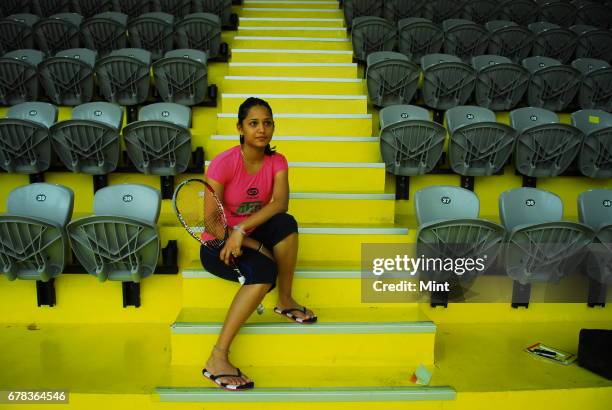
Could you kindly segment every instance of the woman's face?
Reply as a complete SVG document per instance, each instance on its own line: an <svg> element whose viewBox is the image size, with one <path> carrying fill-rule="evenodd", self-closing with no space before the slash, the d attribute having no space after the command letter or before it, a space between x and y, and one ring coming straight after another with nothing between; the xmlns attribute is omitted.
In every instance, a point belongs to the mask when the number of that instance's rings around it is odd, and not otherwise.
<svg viewBox="0 0 612 410"><path fill-rule="evenodd" d="M246 117L237 127L240 134L244 136L245 144L259 148L264 148L271 141L274 129L274 123L271 114L267 108L262 106L254 106L250 108Z"/></svg>

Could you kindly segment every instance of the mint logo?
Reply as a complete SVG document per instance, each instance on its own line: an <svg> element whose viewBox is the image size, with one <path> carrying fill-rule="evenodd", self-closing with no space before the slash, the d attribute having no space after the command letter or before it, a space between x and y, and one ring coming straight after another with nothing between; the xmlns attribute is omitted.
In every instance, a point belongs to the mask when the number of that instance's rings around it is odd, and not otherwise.
<svg viewBox="0 0 612 410"><path fill-rule="evenodd" d="M46 195L42 194L38 194L36 197L36 201L40 202L44 202L46 199Z"/></svg>
<svg viewBox="0 0 612 410"><path fill-rule="evenodd" d="M133 196L129 194L127 194L123 196L123 202L128 203L132 202L133 200Z"/></svg>

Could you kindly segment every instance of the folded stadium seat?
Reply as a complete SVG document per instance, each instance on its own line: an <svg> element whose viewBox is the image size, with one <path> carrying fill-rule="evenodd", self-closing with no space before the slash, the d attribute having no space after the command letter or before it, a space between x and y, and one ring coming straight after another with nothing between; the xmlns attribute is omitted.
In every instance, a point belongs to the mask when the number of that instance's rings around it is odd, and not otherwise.
<svg viewBox="0 0 612 410"><path fill-rule="evenodd" d="M380 107L397 104L409 104L415 96L417 89L420 76L420 69L416 64L409 61L408 57L400 53L384 51L370 53L367 58L367 64L366 75L369 98L375 106Z"/></svg>
<svg viewBox="0 0 612 410"><path fill-rule="evenodd" d="M177 18L182 17L192 12L192 0L159 0L160 6L160 10L165 13L172 15Z"/></svg>
<svg viewBox="0 0 612 410"><path fill-rule="evenodd" d="M502 224L507 230L507 244L505 248L504 261L507 275L514 280L513 307L527 306L529 302L531 283L557 283L564 277L576 272L582 259L581 254L592 241L595 233L587 226L576 222L563 221L563 205L561 199L553 193L539 189L522 187L502 192L499 199L499 212Z"/></svg>
<svg viewBox="0 0 612 410"><path fill-rule="evenodd" d="M73 10L78 11L85 18L90 18L98 14L109 12L115 12L119 10L118 0L73 0Z"/></svg>
<svg viewBox="0 0 612 410"><path fill-rule="evenodd" d="M9 106L14 105L28 101L37 101L39 94L39 82L37 68L39 63L44 59L44 55L41 51L29 49L11 51L0 58L0 104Z"/></svg>
<svg viewBox="0 0 612 410"><path fill-rule="evenodd" d="M148 13L157 12L161 10L159 0L117 0L118 11L117 9L114 10L129 15L130 20L138 17L143 14Z"/></svg>
<svg viewBox="0 0 612 410"><path fill-rule="evenodd" d="M138 121L129 124L122 130L128 156L139 172L163 176L170 176L182 173L187 169L191 156L191 134L189 129L191 121L191 112L190 108L175 103L156 103L141 108L139 114Z"/></svg>
<svg viewBox="0 0 612 410"><path fill-rule="evenodd" d="M232 13L232 0L194 0L193 7L194 12L198 12L208 13L216 15L220 18L222 26L225 27L235 29L238 24L238 16Z"/></svg>
<svg viewBox="0 0 612 410"><path fill-rule="evenodd" d="M34 15L35 14L42 17L50 16L61 13L69 13L71 10L71 0L31 0L31 4Z"/></svg>
<svg viewBox="0 0 612 410"><path fill-rule="evenodd" d="M175 103L189 106L198 104L202 102L206 99L208 86L207 79L207 58L206 53L201 51L188 49L179 49L168 52L164 57L153 64L153 74L155 85L163 101L171 103Z"/></svg>
<svg viewBox="0 0 612 410"><path fill-rule="evenodd" d="M555 24L544 22L530 23L528 27L535 35L532 51L532 56L543 56L556 59L565 64L570 62L575 51L577 42L577 35L572 31L566 28L563 28Z"/></svg>
<svg viewBox="0 0 612 410"><path fill-rule="evenodd" d="M612 27L612 9L610 6L588 1L583 0L574 2L578 7L575 24L589 25L605 29Z"/></svg>
<svg viewBox="0 0 612 410"><path fill-rule="evenodd" d="M84 21L81 27L81 31L85 47L93 50L97 50L99 56L105 56L114 50L126 48L127 44L127 28L128 16L124 14L115 12L103 12L92 17Z"/></svg>
<svg viewBox="0 0 612 410"><path fill-rule="evenodd" d="M553 112L542 108L532 107L524 107L510 112L510 124L518 133L517 141L514 156L515 168L520 174L530 177L554 177L563 173L570 165L578 153L584 137L581 131L575 127L567 124L561 124L557 115Z"/></svg>
<svg viewBox="0 0 612 410"><path fill-rule="evenodd" d="M5 118L0 118L0 166L7 172L26 174L37 174L45 171L50 167L52 151L49 132L49 128L56 122L58 113L57 107L47 103L37 102L25 102L9 108Z"/></svg>
<svg viewBox="0 0 612 410"><path fill-rule="evenodd" d="M121 128L123 116L123 111L120 106L105 102L94 102L80 105L72 109L72 119L59 122L52 126L50 131L53 148L62 162L70 171L84 173L92 175L105 175L116 170L120 155L120 145L119 132Z"/></svg>
<svg viewBox="0 0 612 410"><path fill-rule="evenodd" d="M463 176L488 176L499 172L507 162L513 150L516 138L516 131L507 125L498 123L494 112L484 107L470 106L459 106L447 110L445 116L446 128L450 136L448 149L449 161L451 167L454 172Z"/></svg>
<svg viewBox="0 0 612 410"><path fill-rule="evenodd" d="M363 16L382 16L383 10L383 0L344 0L343 8L346 24L349 29L352 27L353 21L356 18Z"/></svg>
<svg viewBox="0 0 612 410"><path fill-rule="evenodd" d="M594 231L596 235L593 243L590 247L587 259L585 273L594 281L599 284L608 285L612 283L612 189L593 189L580 194L578 198L578 207L579 221L588 226ZM601 300L596 302L605 303L605 297Z"/></svg>
<svg viewBox="0 0 612 410"><path fill-rule="evenodd" d="M472 58L472 67L476 70L477 76L475 91L475 100L478 105L497 111L505 111L513 109L522 99L526 91L529 84L530 74L525 68L518 64L512 62L509 58L496 55L482 55Z"/></svg>
<svg viewBox="0 0 612 410"><path fill-rule="evenodd" d="M576 58L591 58L600 59L608 62L612 62L612 34L609 30L599 29L595 27L586 25L576 25L569 28L578 35L577 45L575 54Z"/></svg>
<svg viewBox="0 0 612 410"><path fill-rule="evenodd" d="M159 191L144 185L128 184L121 184L102 188L95 193L93 203L93 215L70 222L67 229L74 253L87 272L95 276L101 281L112 280L138 283L143 279L153 274L158 262L160 243L159 233L156 225L159 217L161 199Z"/></svg>
<svg viewBox="0 0 612 410"><path fill-rule="evenodd" d="M73 13L61 13L39 20L34 27L34 37L39 50L43 51L48 56L54 55L63 50L80 47L80 26L83 19L80 15Z"/></svg>
<svg viewBox="0 0 612 410"><path fill-rule="evenodd" d="M572 67L578 69L582 74L582 83L578 95L578 103L582 109L598 109L610 112L612 111L612 68L608 63L602 60L586 58L580 58L572 61Z"/></svg>
<svg viewBox="0 0 612 410"><path fill-rule="evenodd" d="M578 166L581 172L588 177L597 178L612 178L612 114L599 110L580 110L572 114L572 125L581 130L585 137L578 158Z"/></svg>
<svg viewBox="0 0 612 410"><path fill-rule="evenodd" d="M460 19L461 17L466 0L433 0L427 3L428 11L428 17L436 23L441 23L449 19Z"/></svg>
<svg viewBox="0 0 612 410"><path fill-rule="evenodd" d="M17 0L3 0L0 4L0 11L4 17L9 16L13 14L26 13L32 13L31 7L29 1Z"/></svg>
<svg viewBox="0 0 612 410"><path fill-rule="evenodd" d="M429 54L421 58L421 66L424 78L423 87L423 97L426 105L435 109L444 110L460 105L464 105L470 98L474 90L476 79L476 75L475 71L472 67L465 63L457 56L445 54Z"/></svg>
<svg viewBox="0 0 612 410"><path fill-rule="evenodd" d="M468 61L473 56L485 54L488 48L489 38L489 33L484 27L468 20L456 19L449 19L443 21L442 25L444 33L444 53L455 55L464 60Z"/></svg>
<svg viewBox="0 0 612 410"><path fill-rule="evenodd" d="M470 20L478 24L485 25L489 21L493 19L499 3L495 0L473 0L465 3L463 9L461 16L461 18L465 19Z"/></svg>
<svg viewBox="0 0 612 410"><path fill-rule="evenodd" d="M440 26L427 19L426 18L406 18L399 21L398 26L398 48L399 52L405 55L413 62L420 64L421 59L424 55L438 53L441 51L444 41L444 34Z"/></svg>
<svg viewBox="0 0 612 410"><path fill-rule="evenodd" d="M426 109L417 106L407 105L391 105L380 110L380 134L381 154L387 171L397 176L409 176L420 175L430 172L438 163L442 157L446 132L442 126L430 120L429 113Z"/></svg>
<svg viewBox="0 0 612 410"><path fill-rule="evenodd" d="M535 37L533 33L525 27L517 25L516 23L510 21L494 20L486 23L485 28L490 32L488 53L503 56L509 58L513 61L519 63L525 58L531 55L531 51Z"/></svg>
<svg viewBox="0 0 612 410"><path fill-rule="evenodd" d="M421 18L428 15L427 6L427 0L384 0L382 17L395 24L403 19L410 18Z"/></svg>
<svg viewBox="0 0 612 410"><path fill-rule="evenodd" d="M222 54L227 54L226 45L221 43L221 21L218 15L207 13L192 13L177 22L175 27L176 43L179 49L193 49L202 51L206 53L209 60L216 58Z"/></svg>
<svg viewBox="0 0 612 410"><path fill-rule="evenodd" d="M96 65L95 70L96 75L102 96L108 101L121 105L130 106L141 104L146 101L149 95L150 81L151 53L147 50L127 48L113 51L107 56L99 60Z"/></svg>
<svg viewBox="0 0 612 410"><path fill-rule="evenodd" d="M0 215L0 273L4 273L9 280L21 279L34 280L48 282L63 272L67 257L70 253L70 248L65 228L72 216L74 199L74 192L65 186L45 183L35 183L13 189L9 194L7 202L7 212Z"/></svg>
<svg viewBox="0 0 612 410"><path fill-rule="evenodd" d="M39 21L39 17L31 14L14 14L0 20L0 53L4 54L9 51L23 49L30 49L34 48L33 26Z"/></svg>
<svg viewBox="0 0 612 410"><path fill-rule="evenodd" d="M445 270L423 270L419 271L420 280L434 280L439 283L448 282L451 290L448 294L433 293L431 298L432 306L445 305L450 295L454 301L465 301L470 296L467 292L474 279L493 266L502 247L505 231L501 225L479 218L480 203L475 193L463 188L452 186L432 186L418 190L415 194L415 210L418 226L416 243L418 255L422 255L426 258L453 259L480 259L482 263L482 270L474 266L462 273Z"/></svg>
<svg viewBox="0 0 612 410"><path fill-rule="evenodd" d="M355 58L359 61L365 62L368 55L373 52L380 51L390 51L395 48L397 41L397 31L396 27L383 18L372 16L362 16L354 19L351 34L353 49Z"/></svg>
<svg viewBox="0 0 612 410"><path fill-rule="evenodd" d="M500 3L496 12L498 18L496 19L512 21L520 25L526 26L531 23L539 21L539 8L537 4L534 0L502 0Z"/></svg>
<svg viewBox="0 0 612 410"><path fill-rule="evenodd" d="M581 82L581 75L579 71L569 65L564 65L558 60L546 57L530 57L523 60L522 64L531 74L531 78L527 92L527 101L530 106L539 107L558 112L563 111L572 101L580 88Z"/></svg>
<svg viewBox="0 0 612 410"><path fill-rule="evenodd" d="M45 90L48 97L54 104L76 106L91 101L94 93L94 69L96 62L97 55L95 51L81 48L67 49L59 52L53 57L45 59L39 66L39 74L42 85Z"/></svg>
<svg viewBox="0 0 612 410"><path fill-rule="evenodd" d="M128 34L132 47L144 49L150 51L153 61L162 58L165 53L173 49L173 35L174 17L166 13L156 12L142 14L136 18L131 19L128 25Z"/></svg>
<svg viewBox="0 0 612 410"><path fill-rule="evenodd" d="M556 24L562 27L568 27L574 24L577 12L577 6L566 0L537 0L540 10L541 21L545 21L551 23Z"/></svg>

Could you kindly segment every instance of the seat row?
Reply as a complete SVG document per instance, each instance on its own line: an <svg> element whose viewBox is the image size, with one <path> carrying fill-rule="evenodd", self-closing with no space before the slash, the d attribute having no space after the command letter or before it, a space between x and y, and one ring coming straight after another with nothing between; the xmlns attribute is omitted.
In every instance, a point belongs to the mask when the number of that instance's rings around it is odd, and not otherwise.
<svg viewBox="0 0 612 410"><path fill-rule="evenodd" d="M467 19L483 25L489 20L509 20L524 25L540 21L546 21L566 27L576 24L585 24L608 29L612 23L612 2L605 3L585 0L446 0L344 0L344 12L346 23L350 27L354 19L363 16L376 16L383 17L393 23L408 17L418 17L440 22L449 19Z"/></svg>
<svg viewBox="0 0 612 410"><path fill-rule="evenodd" d="M469 20L459 19L449 19L442 22L441 26L427 19L413 17L400 20L396 26L381 17L366 16L355 18L351 34L355 56L360 61L365 61L371 52L397 50L417 63L424 55L441 52L456 55L465 61L474 56L485 54L498 54L518 62L529 56L544 56L557 59L566 64L574 58L593 58L602 59L608 62L612 61L612 31L587 25L576 25L566 28L547 22L530 23L526 28L511 21L499 20L489 21L483 26Z"/></svg>
<svg viewBox="0 0 612 410"><path fill-rule="evenodd" d="M89 102L97 98L95 84L99 87L99 97L116 104L130 106L144 103L150 98L151 78L152 74L156 90L163 101L188 105L196 105L208 101L214 105L216 100L216 86L208 87L207 53L198 50L188 49L178 49L167 52L164 57L152 63L151 53L147 50L126 48L114 51L98 60L96 51L88 49L70 49L64 50L49 58L45 58L42 52L35 50L16 50L8 53L0 58L0 104L11 105L42 99L40 88L41 84L49 101L57 105L74 106Z"/></svg>
<svg viewBox="0 0 612 410"><path fill-rule="evenodd" d="M443 110L468 103L474 98L476 104L497 111L507 111L515 108L524 100L527 105L544 108L558 112L564 111L574 103L583 109L599 109L612 112L612 67L603 60L581 58L572 62L571 66L554 59L543 57L531 57L524 59L520 65L505 57L494 55L484 55L473 57L469 65L456 56L445 54L432 54L424 56L419 67L402 54L393 52L376 52L368 55L366 75L369 98L375 106L383 107L395 104L409 104L416 96L422 79L421 92L424 104L434 109Z"/></svg>
<svg viewBox="0 0 612 410"><path fill-rule="evenodd" d="M231 8L232 0L4 0L0 6L0 15L6 16L19 13L31 13L43 17L61 13L72 12L80 14L87 18L103 12L118 12L126 14L131 17L136 17L143 13L160 11L178 17L197 12L208 12L220 15Z"/></svg>
<svg viewBox="0 0 612 410"><path fill-rule="evenodd" d="M83 47L95 50L102 56L106 55L115 50L128 47L128 41L131 47L144 49L150 52L153 60L158 60L174 48L196 49L207 53L210 59L216 58L223 54L227 57L227 45L221 45L222 18L212 13L197 13L189 14L179 19L170 14L160 12L144 13L130 20L126 14L114 12L105 12L84 20L82 16L74 13L60 13L41 19L37 16L29 14L20 14L12 15L0 20L0 52L5 53L12 50L37 48L49 56L54 55L62 50Z"/></svg>
<svg viewBox="0 0 612 410"><path fill-rule="evenodd" d="M541 108L531 107L520 108L510 112L510 126L497 122L494 112L486 108L473 106L461 106L450 109L445 113L445 127L430 120L429 112L421 107L406 105L396 105L383 108L380 112L380 136L381 152L387 171L399 176L414 176L431 172L440 164L446 144L448 148L447 159L453 173L468 177L487 176L501 172L512 156L516 172L528 177L555 177L564 173L576 161L580 174L593 178L612 178L612 114L597 110L580 110L571 115L572 124L563 124L555 113Z"/></svg>

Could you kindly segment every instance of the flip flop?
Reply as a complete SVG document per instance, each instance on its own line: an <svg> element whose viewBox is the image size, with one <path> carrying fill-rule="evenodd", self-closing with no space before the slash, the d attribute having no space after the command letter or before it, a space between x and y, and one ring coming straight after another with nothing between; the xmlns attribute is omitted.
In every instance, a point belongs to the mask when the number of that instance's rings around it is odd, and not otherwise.
<svg viewBox="0 0 612 410"><path fill-rule="evenodd" d="M317 317L316 315L306 319L301 318L293 314L292 312L299 312L307 314L307 307L297 308L293 308L282 310L281 311L278 307L274 307L274 312L280 315L285 316L290 319L297 323L304 324L311 324L317 322Z"/></svg>
<svg viewBox="0 0 612 410"><path fill-rule="evenodd" d="M220 382L222 381L217 380L224 377L239 377L243 376L239 368L237 368L237 374L225 374L215 375L210 373L205 367L202 372L203 376L210 380L222 388L226 390L233 391L239 391L253 389L254 387L254 382L245 383L245 384L236 385Z"/></svg>

